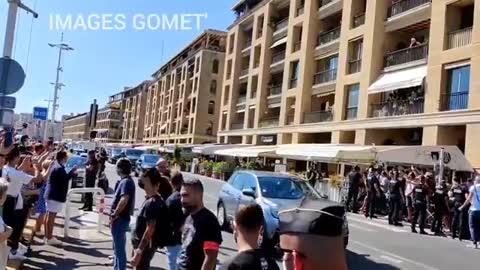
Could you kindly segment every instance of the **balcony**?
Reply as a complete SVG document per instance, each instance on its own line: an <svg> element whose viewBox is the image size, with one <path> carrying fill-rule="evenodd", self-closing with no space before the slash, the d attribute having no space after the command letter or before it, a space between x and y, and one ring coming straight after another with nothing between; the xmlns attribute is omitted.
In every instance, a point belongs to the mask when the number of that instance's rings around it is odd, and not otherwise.
<svg viewBox="0 0 480 270"><path fill-rule="evenodd" d="M270 118L266 118L260 121L259 123L259 127L262 128L266 128L275 127L279 126L279 117L274 117Z"/></svg>
<svg viewBox="0 0 480 270"><path fill-rule="evenodd" d="M407 11L423 5L431 2L431 0L401 0L391 5L388 10L387 18L389 18L398 15Z"/></svg>
<svg viewBox="0 0 480 270"><path fill-rule="evenodd" d="M296 78L292 78L290 81L289 89L292 89L297 87L298 83L298 79Z"/></svg>
<svg viewBox="0 0 480 270"><path fill-rule="evenodd" d="M424 97L419 98L385 102L384 103L376 104L371 105L372 110L372 116L370 116L374 118L383 117L400 116L407 115L420 114L424 113Z"/></svg>
<svg viewBox="0 0 480 270"><path fill-rule="evenodd" d="M472 27L462 29L448 33L448 49L456 48L458 47L462 47L471 44L472 40Z"/></svg>
<svg viewBox="0 0 480 270"><path fill-rule="evenodd" d="M327 70L319 72L314 75L314 85L316 85L331 82L336 81L337 73L337 69L330 69L332 70Z"/></svg>
<svg viewBox="0 0 480 270"><path fill-rule="evenodd" d="M353 108L348 108L346 109L345 120L355 120L357 118L358 108L359 107L351 107Z"/></svg>
<svg viewBox="0 0 480 270"><path fill-rule="evenodd" d="M428 44L424 42L424 44L392 52L386 54L385 59L385 68L393 66L421 60L426 60L428 55Z"/></svg>
<svg viewBox="0 0 480 270"><path fill-rule="evenodd" d="M320 6L319 10L318 17L321 20L341 11L343 7L343 0L320 0Z"/></svg>
<svg viewBox="0 0 480 270"><path fill-rule="evenodd" d="M356 73L361 71L361 67L362 59L358 59L354 60L350 60L349 63L349 70L348 74L351 74Z"/></svg>
<svg viewBox="0 0 480 270"><path fill-rule="evenodd" d="M284 30L288 25L288 17L285 18L280 20L279 22L275 23L274 28L274 33L279 32L282 30Z"/></svg>
<svg viewBox="0 0 480 270"><path fill-rule="evenodd" d="M274 64L278 63L284 60L285 59L285 55L286 51L281 51L279 52L278 52L272 55L272 59L271 63Z"/></svg>
<svg viewBox="0 0 480 270"><path fill-rule="evenodd" d="M304 6L303 4L299 6L296 10L296 16L299 16L304 14Z"/></svg>
<svg viewBox="0 0 480 270"><path fill-rule="evenodd" d="M461 91L463 92L458 92L443 94L441 100L441 110L443 111L447 111L460 110L467 109L468 107L469 92L467 91Z"/></svg>
<svg viewBox="0 0 480 270"><path fill-rule="evenodd" d="M238 77L243 77L248 75L249 73L249 71L248 66L247 68L240 71L240 76Z"/></svg>
<svg viewBox="0 0 480 270"><path fill-rule="evenodd" d="M320 7L323 7L334 1L335 0L321 0L320 3Z"/></svg>
<svg viewBox="0 0 480 270"><path fill-rule="evenodd" d="M361 13L361 14L356 15L353 17L352 24L352 28L356 28L364 24L365 22L365 13Z"/></svg>
<svg viewBox="0 0 480 270"><path fill-rule="evenodd" d="M241 95L238 97L237 104L237 105L241 104L245 104L246 102L246 95Z"/></svg>
<svg viewBox="0 0 480 270"><path fill-rule="evenodd" d="M294 123L295 115L293 114L288 114L287 117L287 125L293 125Z"/></svg>
<svg viewBox="0 0 480 270"><path fill-rule="evenodd" d="M247 38L244 43L242 47L243 50L245 50L251 47L252 43L252 39L251 38Z"/></svg>
<svg viewBox="0 0 480 270"><path fill-rule="evenodd" d="M320 33L318 37L318 39L317 46L321 46L327 44L336 40L339 39L341 27L339 26L329 31L328 31Z"/></svg>
<svg viewBox="0 0 480 270"><path fill-rule="evenodd" d="M269 88L269 96L274 96L281 95L282 91L282 84L278 84L274 85L271 85Z"/></svg>
<svg viewBox="0 0 480 270"><path fill-rule="evenodd" d="M244 123L242 122L238 122L236 123L232 123L230 129L231 130L239 130L244 128Z"/></svg>
<svg viewBox="0 0 480 270"><path fill-rule="evenodd" d="M313 111L315 112L305 113L304 118L304 123L312 123L329 122L333 120L333 113L330 111Z"/></svg>

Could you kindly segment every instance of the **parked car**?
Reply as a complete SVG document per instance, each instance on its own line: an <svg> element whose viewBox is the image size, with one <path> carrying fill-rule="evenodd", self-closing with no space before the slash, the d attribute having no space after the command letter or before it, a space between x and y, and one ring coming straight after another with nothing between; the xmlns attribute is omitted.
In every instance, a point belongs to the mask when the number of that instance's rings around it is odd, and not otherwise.
<svg viewBox="0 0 480 270"><path fill-rule="evenodd" d="M134 167L138 159L140 159L141 155L145 154L144 153L144 151L142 150L131 148L127 148L122 150L123 156L129 159Z"/></svg>
<svg viewBox="0 0 480 270"><path fill-rule="evenodd" d="M66 171L69 172L73 169L74 166L77 166L77 176L72 179L71 188L83 188L84 186L84 182L86 170L86 166L87 158L81 156L75 155L70 157L65 166Z"/></svg>
<svg viewBox="0 0 480 270"><path fill-rule="evenodd" d="M149 154L144 154L140 156L135 165L135 176L137 177L145 170L152 168L154 168L157 162L160 158L160 156L159 155Z"/></svg>
<svg viewBox="0 0 480 270"><path fill-rule="evenodd" d="M119 159L124 156L124 155L121 148L112 148L111 150L111 154L109 156L109 162L113 164L115 164L117 161Z"/></svg>
<svg viewBox="0 0 480 270"><path fill-rule="evenodd" d="M217 216L220 226L224 229L229 229L232 221L240 206L255 203L261 206L264 212L265 224L261 242L264 245L273 246L278 243L278 225L279 227L278 212L280 211L297 207L309 200L322 206L329 205L333 205L338 206L339 204L329 200L320 194L305 181L290 175L259 171L236 171L221 188L217 205ZM344 240L345 248L348 244L349 234L348 224L345 214L344 219Z"/></svg>

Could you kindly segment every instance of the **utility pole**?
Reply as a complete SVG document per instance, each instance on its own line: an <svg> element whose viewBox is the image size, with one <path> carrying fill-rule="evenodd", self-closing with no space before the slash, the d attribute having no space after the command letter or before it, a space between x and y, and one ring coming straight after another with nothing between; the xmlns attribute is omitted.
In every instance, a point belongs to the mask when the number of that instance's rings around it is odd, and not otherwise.
<svg viewBox="0 0 480 270"><path fill-rule="evenodd" d="M47 141L48 139L48 126L49 122L48 118L45 122L44 128L43 141ZM50 109L50 104L54 101L50 99L47 100L43 100L46 101L48 104L47 109L47 113ZM54 129L54 128L55 127L51 128Z"/></svg>
<svg viewBox="0 0 480 270"><path fill-rule="evenodd" d="M48 45L53 48L58 48L59 52L58 53L58 60L56 74L56 79L54 85L54 91L53 102L51 118L52 126L52 134L53 138L55 136L53 128L53 123L55 122L56 112L56 111L58 107L59 106L57 102L58 100L58 91L62 88L60 87L65 86L59 82L60 78L60 72L63 72L63 68L61 67L61 63L62 53L65 49L65 51L70 51L74 49L68 45L69 44L63 43L64 36L62 32L61 37L61 39L59 44L51 44L49 43Z"/></svg>
<svg viewBox="0 0 480 270"><path fill-rule="evenodd" d="M3 55L5 57L11 58L12 54L15 36L15 32L18 8L24 9L28 13L32 13L34 18L38 18L38 14L28 7L21 3L21 0L7 0L8 4L9 4L7 21L5 35Z"/></svg>

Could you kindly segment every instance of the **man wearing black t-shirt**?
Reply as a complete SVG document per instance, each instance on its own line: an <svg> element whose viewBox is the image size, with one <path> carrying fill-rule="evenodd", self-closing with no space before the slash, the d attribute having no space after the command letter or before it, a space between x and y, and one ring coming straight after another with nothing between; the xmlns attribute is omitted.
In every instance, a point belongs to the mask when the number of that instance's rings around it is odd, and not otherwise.
<svg viewBox="0 0 480 270"><path fill-rule="evenodd" d="M136 222L135 228L132 235L132 243L134 250L134 255L132 261L132 265L138 270L146 270L150 269L150 263L154 255L157 248L165 246L167 242L170 242L170 237L166 236L170 233L170 221L167 207L159 193L159 189L161 181L161 176L155 169L151 169L144 172L138 183L139 187L145 190L146 198L142 206Z"/></svg>
<svg viewBox="0 0 480 270"><path fill-rule="evenodd" d="M348 175L349 184L347 201L346 202L346 208L348 212L350 209L350 203L351 201L353 205L351 209L353 213L357 213L358 211L358 196L360 183L362 176L360 173L360 168L356 165Z"/></svg>
<svg viewBox="0 0 480 270"><path fill-rule="evenodd" d="M175 191L165 201L168 208L170 218L173 232L171 242L166 246L168 263L170 270L177 270L177 260L181 247L182 239L182 228L185 221L185 214L183 213L180 195L181 188L184 181L183 178L182 173L178 171L174 171L170 179L170 183Z"/></svg>
<svg viewBox="0 0 480 270"><path fill-rule="evenodd" d="M235 217L234 224L234 234L238 245L239 253L232 259L224 264L221 269L224 270L280 270L274 259L265 254L258 246L258 239L264 222L263 211L259 205L254 204L243 207L239 210Z"/></svg>
<svg viewBox="0 0 480 270"><path fill-rule="evenodd" d="M213 213L204 207L203 200L203 185L197 178L193 180L185 180L180 191L182 205L184 212L189 214L183 226L182 239L182 247L177 262L179 270L211 270L215 269L219 247L222 241L221 231L217 219Z"/></svg>
<svg viewBox="0 0 480 270"><path fill-rule="evenodd" d="M97 159L96 160L96 155L95 150L90 150L88 153L88 160L86 164L85 183L85 188L91 188L95 187L95 184L99 168L99 163ZM93 193L86 193L85 196L85 201L84 206L78 210L92 211L93 203Z"/></svg>

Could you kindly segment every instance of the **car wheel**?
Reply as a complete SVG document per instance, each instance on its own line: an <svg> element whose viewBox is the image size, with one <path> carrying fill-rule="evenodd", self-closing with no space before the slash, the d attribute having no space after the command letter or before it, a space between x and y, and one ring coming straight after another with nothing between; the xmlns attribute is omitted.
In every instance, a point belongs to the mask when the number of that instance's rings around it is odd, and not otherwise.
<svg viewBox="0 0 480 270"><path fill-rule="evenodd" d="M217 219L220 226L222 230L227 230L228 228L228 222L225 207L223 203L221 202L220 202L217 207Z"/></svg>

